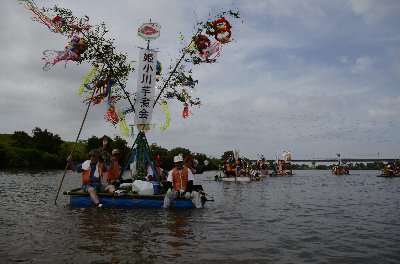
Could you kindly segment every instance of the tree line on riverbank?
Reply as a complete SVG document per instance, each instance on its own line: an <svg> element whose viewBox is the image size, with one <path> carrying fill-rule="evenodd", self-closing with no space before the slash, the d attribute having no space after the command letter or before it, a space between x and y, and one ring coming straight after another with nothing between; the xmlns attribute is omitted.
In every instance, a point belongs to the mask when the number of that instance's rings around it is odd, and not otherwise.
<svg viewBox="0 0 400 264"><path fill-rule="evenodd" d="M63 141L60 136L47 130L36 127L30 136L26 131L16 131L12 134L0 134L0 168L14 170L41 170L64 169L66 165L66 159L75 143L71 142ZM169 150L154 144L150 144L150 157L158 155L162 156L164 169L172 169L174 165L173 160L174 156L181 154L185 157L191 155L199 162L200 166L207 160L209 161L208 169L213 170L218 170L221 160L213 157L209 157L205 154L201 153L195 153L186 148L178 147ZM97 149L102 151L103 141L103 137L93 136L85 140L79 140L73 154L73 160L77 163L88 159L88 152L92 149ZM118 148L121 153L122 161L125 161L131 151L131 146L128 146L128 142L119 136L113 138L107 137L108 143L107 150L110 154L112 149Z"/></svg>
<svg viewBox="0 0 400 264"><path fill-rule="evenodd" d="M0 134L0 169L21 170L39 170L64 169L66 165L66 158L69 154L73 146L73 142L63 141L59 135L51 133L50 131L37 127L32 130L31 135L23 131L16 131L12 134ZM163 168L168 170L174 168L173 157L181 153L184 157L191 155L199 162L199 166L203 165L205 160L209 160L208 170L219 170L229 157L233 157L233 151L225 151L221 158L210 157L202 153L193 153L189 149L178 147L169 150L154 143L150 145L150 156L154 157L159 154L163 160ZM92 149L102 150L103 138L93 136L85 140L79 140L73 154L73 160L77 163L88 159L88 152ZM127 141L117 135L113 140L107 136L108 144L108 152L115 148L119 149L122 155L122 161L125 161L131 151L131 146L128 146ZM348 164L350 170L366 169L373 170L379 170L383 168L383 163L357 163L353 164ZM292 170L306 170L310 169L325 170L331 169L332 165L318 165L314 168L304 164L292 164ZM268 164L268 170L273 170L273 164ZM255 164L252 169L256 169Z"/></svg>

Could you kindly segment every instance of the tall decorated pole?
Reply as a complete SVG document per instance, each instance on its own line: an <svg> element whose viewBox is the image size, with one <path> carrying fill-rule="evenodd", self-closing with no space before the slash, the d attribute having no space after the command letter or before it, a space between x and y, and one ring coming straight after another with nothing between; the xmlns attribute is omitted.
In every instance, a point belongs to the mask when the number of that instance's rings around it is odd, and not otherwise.
<svg viewBox="0 0 400 264"><path fill-rule="evenodd" d="M157 51L149 49L149 42L159 37L160 33L160 25L157 23L144 23L138 30L138 36L147 41L148 43L146 49L140 48L138 72L137 87L136 100L134 105L135 109L135 114L134 123L137 127L139 131L148 131L152 117L155 93L156 76L157 58Z"/></svg>
<svg viewBox="0 0 400 264"><path fill-rule="evenodd" d="M72 11L58 6L39 8L33 0L18 0L33 16L33 20L45 25L50 31L67 39L67 45L63 49L53 50L47 50L43 52L44 70L49 71L61 63L66 67L68 63L74 62L78 64L85 63L92 65L92 70L83 78L77 95L86 97L82 102L87 106L74 146L70 153L71 157L74 152L90 106L103 105L106 109L104 119L115 127L119 125L123 136L134 136L133 127L137 127L138 133L131 149L131 153L125 163L125 167L122 172L132 163L134 168L136 179L144 179L146 172L145 162L149 163L158 179L159 177L152 166L149 155L149 146L144 133L150 129L153 109L157 104L161 105L166 115L165 123L160 126L162 132L169 126L171 119L168 102L175 99L183 104L182 118L188 118L190 111L189 107L202 105L200 99L191 95L199 81L194 78L190 65L209 64L216 63L221 54L222 46L232 42L233 38L232 26L227 18L239 18L240 14L231 10L220 12L214 17L197 23L194 32L189 38L178 36L184 46L180 51L180 56L176 63L168 67L166 75L162 76L163 65L157 61L157 51L150 49L150 42L159 37L161 26L155 22L143 23L138 30L138 36L147 42L146 48L140 48L136 97L135 102L131 102L130 95L126 89L129 74L134 70L126 54L117 52L113 39L105 37L109 31L104 23L97 25L89 25L89 17L85 16L80 18L73 15ZM126 125L126 115L135 113L133 125ZM56 201L65 175L66 169L57 192ZM120 101L125 101L129 102L129 107L123 106ZM160 80L161 84L157 88L155 84Z"/></svg>
<svg viewBox="0 0 400 264"><path fill-rule="evenodd" d="M155 100L156 69L157 67L157 51L150 49L150 41L157 39L160 34L160 30L161 26L157 23L153 23L143 23L138 30L138 36L147 41L147 48L140 48L139 58L136 99L134 105L135 113L134 122L139 132L135 141L136 149L131 152L131 160L136 167L133 171L137 172L137 179L145 179L147 173L146 168L146 163L150 164L152 167L149 152L149 146L144 132L149 131L152 118L153 108ZM161 179L156 175L159 181Z"/></svg>
<svg viewBox="0 0 400 264"><path fill-rule="evenodd" d="M140 49L139 62L138 72L137 87L136 100L134 104L135 110L134 124L136 125L139 131L145 131L149 130L149 126L152 118L153 108L155 94L156 72L157 53L153 50L147 49Z"/></svg>

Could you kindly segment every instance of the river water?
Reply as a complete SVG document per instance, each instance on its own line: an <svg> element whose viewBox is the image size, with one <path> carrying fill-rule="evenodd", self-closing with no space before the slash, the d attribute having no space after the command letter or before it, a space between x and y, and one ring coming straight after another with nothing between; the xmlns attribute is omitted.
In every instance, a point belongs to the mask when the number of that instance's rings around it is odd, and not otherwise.
<svg viewBox="0 0 400 264"><path fill-rule="evenodd" d="M163 209L71 208L68 197L60 194L57 207L53 203L63 172L56 171L39 174L13 174L0 172L0 263L400 263L400 178L377 178L378 171L353 171L353 175L339 176L331 175L329 171L296 171L296 176L265 178L259 182L213 182L215 172L206 172L202 175L196 175L196 183L202 184L206 192L213 196L216 201L206 203L205 208L189 210ZM80 186L80 175L67 172L62 189L67 190Z"/></svg>

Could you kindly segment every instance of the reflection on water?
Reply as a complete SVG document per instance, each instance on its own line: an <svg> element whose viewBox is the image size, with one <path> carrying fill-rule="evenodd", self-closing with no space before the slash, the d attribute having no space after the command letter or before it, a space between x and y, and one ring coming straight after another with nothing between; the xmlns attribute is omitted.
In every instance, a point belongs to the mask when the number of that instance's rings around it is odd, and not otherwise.
<svg viewBox="0 0 400 264"><path fill-rule="evenodd" d="M294 177L265 178L260 182L213 182L215 173L208 173L195 178L216 201L199 210L155 209L74 208L68 205L68 197L61 195L58 201L59 206L54 206L53 202L62 172L46 173L39 175L0 173L0 254L0 263L176 263L389 263L400 263L398 248L400 244L400 200L398 194L400 179L388 179L375 177L378 172L360 171L348 176L332 176L329 171L298 171ZM80 176L67 173L63 190L79 187Z"/></svg>
<svg viewBox="0 0 400 264"><path fill-rule="evenodd" d="M79 213L80 224L79 225L79 243L77 247L78 251L89 253L93 253L102 254L110 256L109 262L114 263L118 263L118 250L116 238L119 232L117 223L120 223L122 218L123 214L118 214L113 211L110 211L106 214L97 208L93 207L94 208L84 208Z"/></svg>

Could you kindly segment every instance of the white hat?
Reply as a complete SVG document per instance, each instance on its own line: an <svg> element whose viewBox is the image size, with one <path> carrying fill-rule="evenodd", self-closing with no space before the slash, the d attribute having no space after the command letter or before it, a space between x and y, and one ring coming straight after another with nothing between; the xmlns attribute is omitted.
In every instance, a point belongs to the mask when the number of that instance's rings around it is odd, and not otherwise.
<svg viewBox="0 0 400 264"><path fill-rule="evenodd" d="M178 154L180 155L175 156L174 159L174 163L179 162L183 162L183 158L182 155Z"/></svg>

